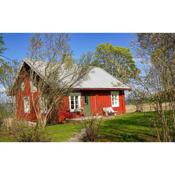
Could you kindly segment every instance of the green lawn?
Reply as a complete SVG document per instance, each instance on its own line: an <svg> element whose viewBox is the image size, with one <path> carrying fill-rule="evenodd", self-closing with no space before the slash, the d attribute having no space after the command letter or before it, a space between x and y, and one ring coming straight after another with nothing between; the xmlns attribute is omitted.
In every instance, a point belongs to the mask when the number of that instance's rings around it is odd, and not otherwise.
<svg viewBox="0 0 175 175"><path fill-rule="evenodd" d="M65 124L51 125L46 127L45 132L47 136L46 137L46 141L47 139L48 137L48 141L57 142L62 142L66 141L70 138L72 137L82 129L82 126L79 124L67 123L69 124ZM11 136L6 134L0 133L0 142L14 142L16 141L15 138Z"/></svg>
<svg viewBox="0 0 175 175"><path fill-rule="evenodd" d="M113 142L139 142L144 141L146 142L157 141L156 138L156 130L157 129L153 128L153 124L152 119L153 121L153 113L132 113L130 114L125 114L116 118L111 120L107 120L103 122L100 128L100 136L98 140L96 141Z"/></svg>
<svg viewBox="0 0 175 175"><path fill-rule="evenodd" d="M8 134L6 133L8 132L4 132L4 131L0 129L0 142L15 142L15 138L11 136Z"/></svg>
<svg viewBox="0 0 175 175"><path fill-rule="evenodd" d="M79 124L67 123L69 124L65 124L51 125L46 127L46 131L51 139L51 141L56 142L62 142L66 141L77 133L82 129L82 126Z"/></svg>
<svg viewBox="0 0 175 175"><path fill-rule="evenodd" d="M99 131L99 137L96 141L109 142L133 142L144 141L148 142L153 141L157 141L156 138L156 131L154 127L153 129L153 121L152 123L153 117L153 113L149 112L151 113L136 113L126 114L122 115L110 120L103 120ZM82 125L80 124L66 123L68 124L63 124L53 125L47 126L45 130L51 141L56 142L62 142L66 141L70 138L72 137L82 129ZM14 138L11 138L7 136L2 136L4 135L0 134L0 142L15 141Z"/></svg>

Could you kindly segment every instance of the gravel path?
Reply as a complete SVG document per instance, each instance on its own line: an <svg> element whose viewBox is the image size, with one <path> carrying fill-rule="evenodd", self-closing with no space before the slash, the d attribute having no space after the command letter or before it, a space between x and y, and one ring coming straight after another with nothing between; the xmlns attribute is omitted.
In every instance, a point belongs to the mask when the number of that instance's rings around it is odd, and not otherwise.
<svg viewBox="0 0 175 175"><path fill-rule="evenodd" d="M73 137L68 140L68 142L82 142L82 140L85 134L85 129L81 129L81 131L73 136Z"/></svg>

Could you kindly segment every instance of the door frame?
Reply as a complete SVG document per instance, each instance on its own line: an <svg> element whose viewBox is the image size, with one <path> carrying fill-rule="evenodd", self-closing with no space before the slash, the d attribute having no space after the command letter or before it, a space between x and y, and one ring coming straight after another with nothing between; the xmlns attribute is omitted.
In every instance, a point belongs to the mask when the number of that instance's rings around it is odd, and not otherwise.
<svg viewBox="0 0 175 175"><path fill-rule="evenodd" d="M86 116L91 116L91 104L90 97L90 93L89 93L83 92L85 93L82 93L83 100L84 114ZM86 98L85 100L86 96L88 100L88 104L85 103ZM85 109L85 104L86 106L87 112Z"/></svg>

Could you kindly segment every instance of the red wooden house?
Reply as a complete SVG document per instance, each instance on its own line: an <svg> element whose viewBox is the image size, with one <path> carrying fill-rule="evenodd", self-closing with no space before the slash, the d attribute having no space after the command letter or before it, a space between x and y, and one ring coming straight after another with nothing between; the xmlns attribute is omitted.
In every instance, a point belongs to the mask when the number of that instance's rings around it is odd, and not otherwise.
<svg viewBox="0 0 175 175"><path fill-rule="evenodd" d="M88 74L88 78L77 85L77 86L73 87L74 91L69 96L65 97L64 101L64 105L60 108L56 114L59 122L64 120L67 118L72 118L84 116L94 116L105 115L105 109L111 109L118 114L125 113L125 95L124 91L130 89L129 87L122 83L103 69L94 66ZM31 121L36 121L36 116L32 104L31 100L32 96L31 97L32 93L37 93L37 89L32 83L28 74L23 72L27 72L31 69L42 78L43 77L40 68L33 64L31 60L24 60L10 92L10 94L16 98L16 116L19 120L19 118L24 118ZM78 110L83 108L83 113Z"/></svg>

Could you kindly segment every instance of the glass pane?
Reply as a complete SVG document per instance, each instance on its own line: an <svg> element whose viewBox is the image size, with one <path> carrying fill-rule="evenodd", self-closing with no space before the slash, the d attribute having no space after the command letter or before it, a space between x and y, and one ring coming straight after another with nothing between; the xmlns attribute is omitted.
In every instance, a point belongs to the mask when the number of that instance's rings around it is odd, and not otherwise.
<svg viewBox="0 0 175 175"><path fill-rule="evenodd" d="M78 96L75 96L75 107L77 110L78 106Z"/></svg>
<svg viewBox="0 0 175 175"><path fill-rule="evenodd" d="M73 96L71 96L71 109L75 109L75 100L74 102L75 97Z"/></svg>

